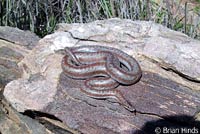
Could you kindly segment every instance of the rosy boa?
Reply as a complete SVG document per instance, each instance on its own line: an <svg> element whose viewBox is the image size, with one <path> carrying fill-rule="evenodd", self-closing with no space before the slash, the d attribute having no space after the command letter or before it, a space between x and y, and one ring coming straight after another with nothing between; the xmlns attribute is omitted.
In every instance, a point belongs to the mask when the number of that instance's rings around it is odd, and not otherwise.
<svg viewBox="0 0 200 134"><path fill-rule="evenodd" d="M86 79L84 85L80 90L89 96L89 97L102 99L103 98L107 99L108 98L113 98L117 100L123 106L130 111L135 111L135 109L124 97L120 91L115 88L120 85L118 84L125 85L131 85L136 83L140 78L142 74L141 68L138 63L134 58L127 54L115 48L102 46L92 45L94 46L86 45L88 46L73 47L69 48L65 48L66 54L63 58L62 63L62 68L65 74L69 77L76 79Z"/></svg>

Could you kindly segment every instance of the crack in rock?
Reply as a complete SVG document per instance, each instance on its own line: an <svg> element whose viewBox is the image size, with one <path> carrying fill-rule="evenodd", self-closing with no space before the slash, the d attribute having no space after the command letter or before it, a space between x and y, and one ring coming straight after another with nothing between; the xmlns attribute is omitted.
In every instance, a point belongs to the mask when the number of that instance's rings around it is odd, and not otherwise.
<svg viewBox="0 0 200 134"><path fill-rule="evenodd" d="M75 39L81 41L86 41L97 42L99 41L88 39L80 38L76 37L69 31L63 31L69 33L73 39Z"/></svg>

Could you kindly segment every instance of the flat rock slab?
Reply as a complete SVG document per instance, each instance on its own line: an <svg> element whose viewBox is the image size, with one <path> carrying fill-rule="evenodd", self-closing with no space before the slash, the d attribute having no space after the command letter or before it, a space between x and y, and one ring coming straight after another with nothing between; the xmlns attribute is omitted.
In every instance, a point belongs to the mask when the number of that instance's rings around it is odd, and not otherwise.
<svg viewBox="0 0 200 134"><path fill-rule="evenodd" d="M65 123L71 128L87 134L96 133L102 134L105 133L115 133L132 134L138 131L141 132L148 133L148 131L143 131L142 128L145 123L158 120L167 118L172 117L182 118L185 116L191 117L192 118L197 110L197 108L200 104L200 95L195 95L188 89L179 85L179 84L163 78L157 75L148 72L144 72L141 81L134 85L130 86L121 86L118 88L123 94L130 103L135 106L137 112L133 113L129 112L117 103L107 100L98 100L87 97L86 95L80 92L80 88L82 88L83 81L79 80L74 80L67 77L63 74L61 74L59 87L55 96L55 100L51 103L44 109L41 111L55 116L61 120ZM172 120L167 123L172 125L174 120ZM177 117L181 115L185 115L182 117Z"/></svg>
<svg viewBox="0 0 200 134"><path fill-rule="evenodd" d="M17 28L15 28L7 26L0 26L0 39L13 43L18 44L18 45L26 47L27 49L31 49L35 47L37 44L40 38L33 33L29 31L24 31Z"/></svg>
<svg viewBox="0 0 200 134"><path fill-rule="evenodd" d="M8 46L1 46L1 40L0 43L0 87L2 87L2 86L7 84L9 82L20 77L21 75L20 69L19 68L17 64L19 61L23 59L23 55L19 52L15 51L15 49L7 47Z"/></svg>
<svg viewBox="0 0 200 134"><path fill-rule="evenodd" d="M39 37L29 31L24 31L17 28L10 27L6 26L0 26L0 87L2 87L6 85L9 82L22 76L22 72L18 65L18 63L31 51L29 50L36 46L39 40Z"/></svg>
<svg viewBox="0 0 200 134"><path fill-rule="evenodd" d="M0 99L0 133L3 134L53 134L49 131L42 125L36 121L30 118L19 113L11 107L10 106L6 101L1 98Z"/></svg>
<svg viewBox="0 0 200 134"><path fill-rule="evenodd" d="M139 21L124 20L116 19L112 19L108 20L104 20L83 24L60 24L57 31L63 31L69 33L73 38L77 40L76 45L88 45L93 44L109 46L115 47L126 52L127 53L132 55L141 61L141 65L143 69L159 74L164 77L172 80L191 88L195 90L200 90L200 52L200 41L191 39L186 35L182 33L174 31L160 25L153 23L155 22ZM60 36L55 37L53 42L54 44L54 48L57 49L59 44L61 48L66 42L70 46L73 40L72 39L68 40L60 33ZM176 74L180 76L170 75L170 72L166 73L159 69L161 71L156 71L158 70L155 66L149 65L148 61L152 62L166 70L176 73ZM191 84L188 80L190 81L197 82Z"/></svg>

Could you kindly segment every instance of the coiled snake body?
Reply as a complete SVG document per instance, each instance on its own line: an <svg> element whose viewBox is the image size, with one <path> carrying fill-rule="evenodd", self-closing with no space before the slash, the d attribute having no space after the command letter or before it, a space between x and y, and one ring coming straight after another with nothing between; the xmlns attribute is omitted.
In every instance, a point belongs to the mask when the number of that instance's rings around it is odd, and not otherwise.
<svg viewBox="0 0 200 134"><path fill-rule="evenodd" d="M134 111L135 110L131 104L124 98L120 91L115 88L120 84L125 85L129 85L134 84L141 78L142 72L138 63L134 58L123 52L117 49L109 47L99 46L83 46L77 47L65 48L66 54L63 58L61 66L65 74L70 77L74 79L86 79L84 85L80 90L92 98L113 98L117 100L123 106L130 111Z"/></svg>

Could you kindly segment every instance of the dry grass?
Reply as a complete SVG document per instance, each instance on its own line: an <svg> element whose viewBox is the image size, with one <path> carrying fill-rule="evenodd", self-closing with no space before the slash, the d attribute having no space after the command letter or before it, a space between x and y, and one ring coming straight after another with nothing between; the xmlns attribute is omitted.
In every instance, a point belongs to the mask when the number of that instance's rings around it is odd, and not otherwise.
<svg viewBox="0 0 200 134"><path fill-rule="evenodd" d="M19 29L30 30L36 33L41 36L48 34L54 31L56 24L61 22L70 23L84 23L96 20L106 19L114 17L136 20L150 20L166 26L172 29L180 31L185 33L194 38L200 39L200 35L197 31L200 26L200 20L195 23L195 24L184 21L187 15L187 12L182 11L184 14L179 16L179 11L183 9L181 5L182 0L172 0L171 2L164 0L1 0L0 5L0 25L6 25L21 28ZM195 6L194 10L197 14L200 13L200 6ZM184 8L184 10L187 11L187 4ZM200 1L196 0L195 2L200 3ZM173 8L176 7L176 9Z"/></svg>

